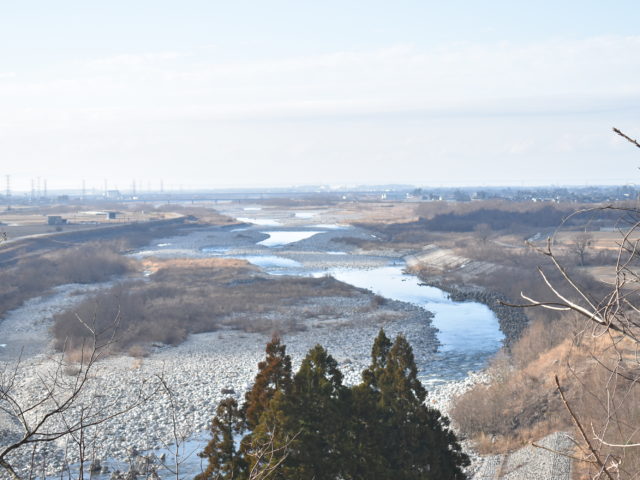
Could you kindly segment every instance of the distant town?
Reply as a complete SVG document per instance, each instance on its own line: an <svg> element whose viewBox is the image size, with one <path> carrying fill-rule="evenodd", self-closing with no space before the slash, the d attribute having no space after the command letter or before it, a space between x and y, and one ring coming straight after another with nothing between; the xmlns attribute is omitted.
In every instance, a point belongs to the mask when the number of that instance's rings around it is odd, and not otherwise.
<svg viewBox="0 0 640 480"><path fill-rule="evenodd" d="M7 183L7 187L0 197L0 204L10 208L14 206L58 204L66 203L137 202L243 201L252 201L279 198L320 200L324 202L339 201L397 201L418 202L431 201L464 202L496 199L516 202L599 203L616 202L637 199L640 189L634 185L589 186L493 187L418 187L410 185L342 186L304 186L296 187L237 189L166 190L138 190L131 188L124 190L112 189L99 191L95 189L47 191L46 187L35 187L29 191L12 192Z"/></svg>

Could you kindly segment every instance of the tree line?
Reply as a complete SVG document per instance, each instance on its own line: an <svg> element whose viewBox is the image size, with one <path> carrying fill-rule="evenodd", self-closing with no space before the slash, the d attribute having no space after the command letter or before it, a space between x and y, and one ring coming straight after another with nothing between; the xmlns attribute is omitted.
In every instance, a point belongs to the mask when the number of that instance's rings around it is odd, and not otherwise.
<svg viewBox="0 0 640 480"><path fill-rule="evenodd" d="M253 386L246 393L242 406L231 396L221 401L211 425L212 438L200 456L208 461L207 468L195 480L271 478L276 479L397 479L401 480L466 479L463 469L470 464L449 425L449 421L437 410L426 405L427 393L417 376L417 369L410 344L400 334L393 343L381 329L372 347L370 366L363 371L361 383L352 387L343 386L343 377L334 358L322 346L317 345L309 351L296 374L292 374L291 359L279 338L275 337L267 344L265 361L260 362Z"/></svg>

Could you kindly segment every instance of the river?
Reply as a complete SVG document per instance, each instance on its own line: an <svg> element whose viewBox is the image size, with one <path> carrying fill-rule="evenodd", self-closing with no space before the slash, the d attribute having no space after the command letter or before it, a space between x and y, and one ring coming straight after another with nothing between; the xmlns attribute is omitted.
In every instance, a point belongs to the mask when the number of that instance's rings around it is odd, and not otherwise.
<svg viewBox="0 0 640 480"><path fill-rule="evenodd" d="M368 289L384 297L417 305L433 313L433 325L438 329L437 336L440 344L436 360L421 370L422 381L431 384L461 379L471 371L482 369L488 360L501 346L504 337L494 314L487 306L474 302L457 302L450 300L448 294L437 288L424 285L416 276L404 273L405 264L403 259L390 253L370 255L338 240L344 237L371 235L354 226L335 224L319 224L312 214L304 213L274 218L262 213L258 207L249 207L252 217L236 217L248 225L206 235L168 238L158 242L155 247L139 252L138 256L185 257L183 256L242 258L274 275L322 276L329 275L354 286Z"/></svg>
<svg viewBox="0 0 640 480"><path fill-rule="evenodd" d="M462 379L470 372L482 369L488 360L501 346L503 337L496 316L484 305L473 302L452 302L446 293L436 288L423 285L417 277L402 272L405 266L403 259L392 252L367 253L359 250L351 244L340 241L344 237L368 237L369 233L356 227L334 223L319 223L313 214L272 217L258 210L253 210L251 218L238 216L247 224L241 227L224 228L216 227L202 229L187 235L158 239L153 245L134 253L135 257L157 256L167 258L192 257L210 257L243 258L273 275L321 276L330 275L339 280L360 288L366 288L386 298L411 303L434 313L432 322L437 331L439 346L437 352L427 364L419 365L420 378L427 387ZM200 452L208 439L207 433L200 433L187 441L185 451ZM182 466L182 474L188 476L200 472L201 461L194 453ZM109 461L111 469L125 467L120 462ZM155 455L166 453L170 459L172 451L156 450ZM104 479L110 478L107 474L94 477Z"/></svg>

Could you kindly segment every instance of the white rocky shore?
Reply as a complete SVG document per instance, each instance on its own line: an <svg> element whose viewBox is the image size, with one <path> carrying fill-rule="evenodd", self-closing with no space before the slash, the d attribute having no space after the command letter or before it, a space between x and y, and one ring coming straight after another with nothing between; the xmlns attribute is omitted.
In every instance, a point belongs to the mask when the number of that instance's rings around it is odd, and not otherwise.
<svg viewBox="0 0 640 480"><path fill-rule="evenodd" d="M256 374L258 362L263 358L268 336L229 330L193 335L184 343L176 347L156 346L147 358L134 358L126 356L110 357L98 362L84 391L84 401L87 409L101 409L100 414L107 415L135 403L141 393L155 392L146 403L87 432L92 451L106 464L105 459L126 461L132 450L157 450L176 442L172 414L176 416L178 437L191 438L206 430L220 400L231 392L240 400ZM430 322L430 314L424 310L402 302L390 302L399 315L385 316L379 322L372 322L371 318L349 311L349 305L344 305L345 317L309 323L308 330L286 334L283 339L296 367L309 349L318 343L324 345L339 363L347 385L360 382L360 373L369 363L371 344L382 325L390 337L403 333L413 345L417 363L422 366L428 365L437 346L437 340ZM48 348L46 352L24 359L20 366L15 391L23 405L33 404L42 396L42 375L55 369L58 357ZM36 449L34 458L36 465L47 464L47 474L56 473L79 458L71 438L62 441ZM0 324L0 338L10 338L18 332L29 330L29 323L41 335L46 333L46 323L39 320L37 327L30 318L21 317L19 309L9 317L10 321ZM13 464L29 466L33 451L18 451ZM55 311L46 299L33 301L25 306L25 313L34 314L33 305L47 305L49 310ZM4 440L11 440L15 426L0 424ZM171 396L159 385L160 377L172 391ZM37 409L29 415L34 417L44 411ZM63 289L64 298L68 298L69 290ZM350 302L342 298L334 301Z"/></svg>

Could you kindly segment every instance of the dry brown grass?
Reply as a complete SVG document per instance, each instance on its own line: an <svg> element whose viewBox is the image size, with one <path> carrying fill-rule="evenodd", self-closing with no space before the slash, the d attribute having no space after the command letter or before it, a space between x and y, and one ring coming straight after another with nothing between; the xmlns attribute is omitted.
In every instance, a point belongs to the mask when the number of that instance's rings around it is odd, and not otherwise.
<svg viewBox="0 0 640 480"><path fill-rule="evenodd" d="M402 202L360 202L356 203L342 203L336 206L336 215L345 216L357 222L372 223L387 223L415 221L417 217L414 204Z"/></svg>
<svg viewBox="0 0 640 480"><path fill-rule="evenodd" d="M603 456L612 455L621 461L621 478L634 478L640 470L640 447L622 449L608 447L597 439L601 432L606 432L601 440L614 444L640 443L640 435L637 426L640 421L640 384L634 380L638 375L636 351L634 342L610 335L597 335L576 320L565 320L554 329L545 329L541 323L532 325L512 350L512 356L498 358L489 369L493 379L487 384L478 385L457 399L451 413L452 417L464 435L473 440L479 452L486 454L502 453L513 450L556 431L563 430L573 431L574 424L559 396L555 382L556 375L572 408ZM588 463L577 462L578 478L593 478L579 475L594 475L595 471ZM577 452L578 456L587 456L589 452Z"/></svg>
<svg viewBox="0 0 640 480"><path fill-rule="evenodd" d="M229 258L180 258L168 259L146 258L141 261L142 267L147 271L154 273L162 269L199 269L203 268L220 269L231 269L257 272L259 269L245 260Z"/></svg>
<svg viewBox="0 0 640 480"><path fill-rule="evenodd" d="M18 307L24 300L46 293L49 289L55 286L70 283L94 283L104 281L115 275L121 275L135 269L135 262L119 254L116 243L104 242L87 244L80 247L69 248L51 253L26 258L18 262L15 267L2 269L0 273L0 315L11 309Z"/></svg>
<svg viewBox="0 0 640 480"><path fill-rule="evenodd" d="M569 385L570 373L566 366L569 359L575 352L570 340L566 340L544 352L521 369L512 368L511 358L495 362L489 370L492 378L488 384L478 385L457 399L451 413L452 417L465 436L472 438L480 452L486 454L500 453L514 449L541 438L555 431L572 428L571 418L565 410L555 386L554 375L558 375L563 383ZM533 329L528 334L537 332Z"/></svg>

